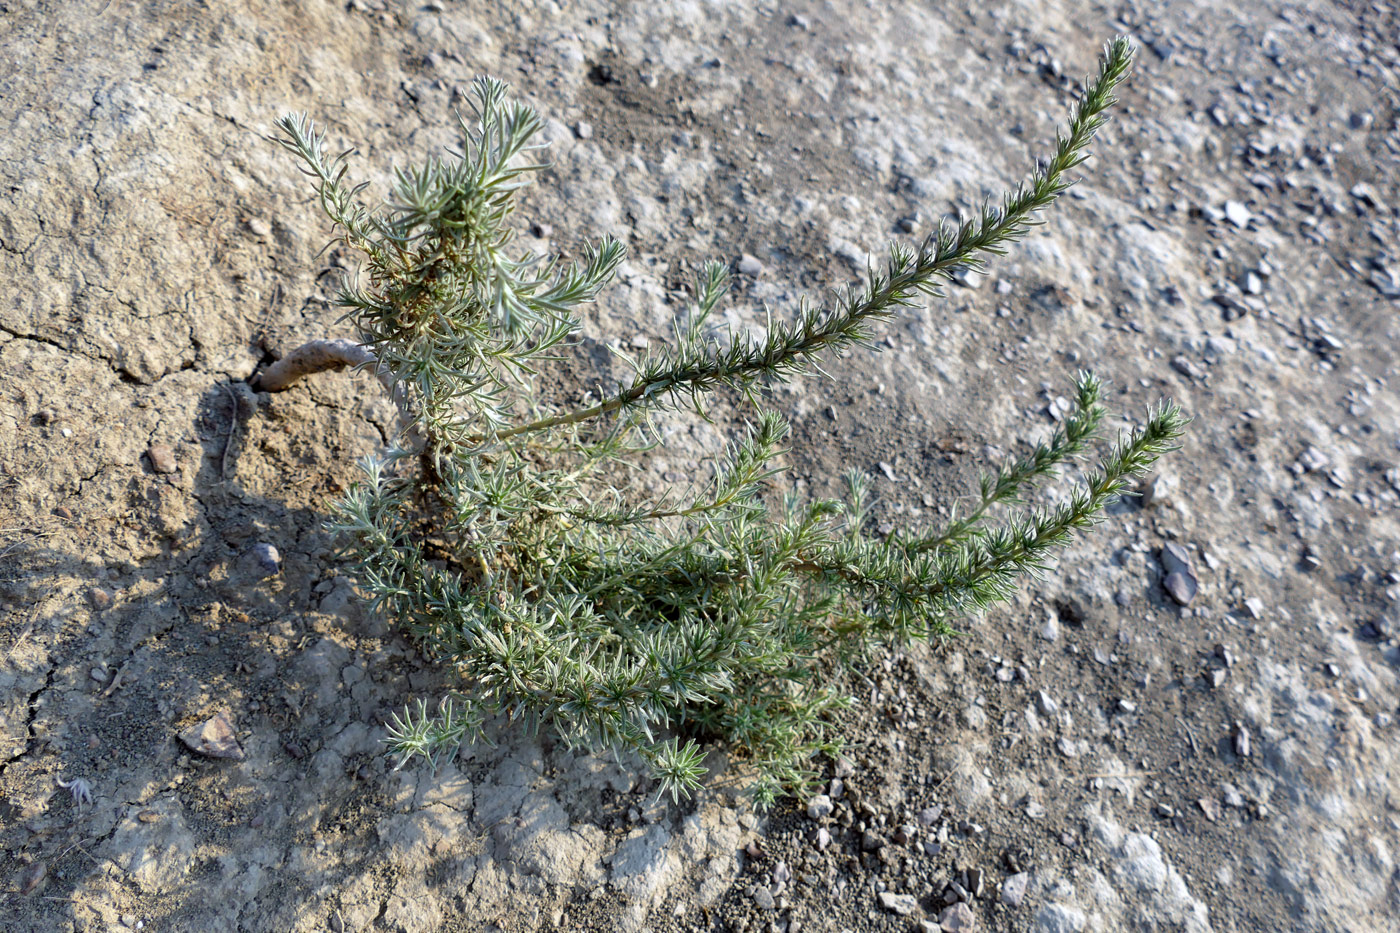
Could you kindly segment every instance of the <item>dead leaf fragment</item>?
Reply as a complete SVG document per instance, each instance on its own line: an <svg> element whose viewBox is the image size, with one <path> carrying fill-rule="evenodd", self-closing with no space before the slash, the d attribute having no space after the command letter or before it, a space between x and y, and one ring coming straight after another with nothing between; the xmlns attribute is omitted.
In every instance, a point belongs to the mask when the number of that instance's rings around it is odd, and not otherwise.
<svg viewBox="0 0 1400 933"><path fill-rule="evenodd" d="M28 895L38 888L45 878L47 871L46 863L42 861L35 861L20 873L18 884L20 895Z"/></svg>

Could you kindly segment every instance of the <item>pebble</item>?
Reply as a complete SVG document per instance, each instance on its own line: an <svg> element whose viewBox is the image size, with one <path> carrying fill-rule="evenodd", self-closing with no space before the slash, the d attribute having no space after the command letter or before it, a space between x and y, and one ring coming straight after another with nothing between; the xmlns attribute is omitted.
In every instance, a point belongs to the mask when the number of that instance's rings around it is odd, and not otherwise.
<svg viewBox="0 0 1400 933"><path fill-rule="evenodd" d="M1023 901L1027 890L1029 879L1029 874L1025 872L1019 872L1008 877L1002 884L1000 898L1002 903L1011 908L1018 908Z"/></svg>
<svg viewBox="0 0 1400 933"><path fill-rule="evenodd" d="M1219 803L1215 799L1208 797L1204 797L1197 800L1197 805L1209 821L1216 822L1219 818L1221 812Z"/></svg>
<svg viewBox="0 0 1400 933"><path fill-rule="evenodd" d="M870 852L876 851L888 845L888 840L880 834L868 830L863 834L862 841L862 850Z"/></svg>
<svg viewBox="0 0 1400 933"><path fill-rule="evenodd" d="M253 546L252 551L256 557L259 566L264 572L266 576L271 576L276 574L280 571L281 557L277 548L269 543L261 542Z"/></svg>
<svg viewBox="0 0 1400 933"><path fill-rule="evenodd" d="M1140 501L1143 507L1161 506L1166 504L1175 485L1175 481L1170 475L1163 473L1158 473L1146 480L1140 487Z"/></svg>
<svg viewBox="0 0 1400 933"><path fill-rule="evenodd" d="M1222 783L1221 787L1222 797L1225 805L1232 808L1239 809L1244 808L1246 804L1245 799L1239 790L1231 784L1227 783Z"/></svg>
<svg viewBox="0 0 1400 933"><path fill-rule="evenodd" d="M951 274L954 281L957 285L970 289L975 289L979 286L981 277L977 272L966 266L959 266L952 270Z"/></svg>
<svg viewBox="0 0 1400 933"><path fill-rule="evenodd" d="M815 838L816 847L820 850L824 850L830 845L831 839L830 833L826 827L820 827L817 831Z"/></svg>
<svg viewBox="0 0 1400 933"><path fill-rule="evenodd" d="M1228 200L1225 205L1224 210L1226 218L1238 228L1242 229L1246 227L1250 221L1252 215L1248 208L1241 202L1233 200Z"/></svg>
<svg viewBox="0 0 1400 933"><path fill-rule="evenodd" d="M1175 572L1167 575L1163 581L1163 586L1166 591L1178 605L1187 606L1196 596L1198 589L1198 585L1194 577L1185 573Z"/></svg>
<svg viewBox="0 0 1400 933"><path fill-rule="evenodd" d="M1306 472L1316 472L1325 469L1331 461L1324 453L1312 445L1303 450L1297 461Z"/></svg>
<svg viewBox="0 0 1400 933"><path fill-rule="evenodd" d="M948 933L963 933L963 931L974 931L976 927L976 918L966 903L958 903L945 909L939 917L939 923L942 930Z"/></svg>
<svg viewBox="0 0 1400 933"><path fill-rule="evenodd" d="M926 827L931 827L941 816L943 812L942 806L934 805L921 810L918 817L920 822Z"/></svg>
<svg viewBox="0 0 1400 933"><path fill-rule="evenodd" d="M1232 737L1234 752L1240 757L1251 757L1251 745L1250 734L1247 728L1242 722L1237 720L1234 724Z"/></svg>
<svg viewBox="0 0 1400 933"><path fill-rule="evenodd" d="M1058 710L1058 704L1045 690L1039 690L1037 694L1037 708L1042 715L1047 716L1053 716Z"/></svg>
<svg viewBox="0 0 1400 933"><path fill-rule="evenodd" d="M1256 620L1262 618L1264 607L1262 601L1254 597L1244 599L1244 606L1246 611L1252 619Z"/></svg>
<svg viewBox="0 0 1400 933"><path fill-rule="evenodd" d="M763 886L759 886L754 890L753 899L756 905L761 909L770 911L775 909L776 903L773 895L769 888Z"/></svg>
<svg viewBox="0 0 1400 933"><path fill-rule="evenodd" d="M1191 574L1189 552L1180 544L1173 542L1169 542L1161 549L1160 560L1166 574L1179 573Z"/></svg>
<svg viewBox="0 0 1400 933"><path fill-rule="evenodd" d="M762 275L764 271L764 267L760 260L748 253L743 253L737 265L737 269L740 274L751 277L756 278Z"/></svg>
<svg viewBox="0 0 1400 933"><path fill-rule="evenodd" d="M260 217L255 217L247 220L247 226L250 232L256 236L262 238L268 237L273 231L267 221Z"/></svg>
<svg viewBox="0 0 1400 933"><path fill-rule="evenodd" d="M979 869L973 868L968 870L966 874L967 878L965 885L970 894L975 898L981 898L985 892L985 877L983 872Z"/></svg>
<svg viewBox="0 0 1400 933"><path fill-rule="evenodd" d="M1058 639L1059 633L1059 620L1057 615L1053 613L1049 613L1043 626L1039 634L1040 638L1048 642L1054 642Z"/></svg>
<svg viewBox="0 0 1400 933"><path fill-rule="evenodd" d="M592 125L585 121L579 121L575 126L575 134L579 139L584 140L591 138L593 131Z"/></svg>
<svg viewBox="0 0 1400 933"><path fill-rule="evenodd" d="M221 711L209 719L180 733L178 737L189 749L199 754L209 758L240 760L244 759L244 754L237 742L232 722L227 712Z"/></svg>
<svg viewBox="0 0 1400 933"><path fill-rule="evenodd" d="M916 911L919 907L917 899L912 895L906 894L897 894L886 891L879 894L880 903L884 909L902 916L908 916Z"/></svg>
<svg viewBox="0 0 1400 933"><path fill-rule="evenodd" d="M159 473L169 474L177 471L178 465L173 449L169 445L157 443L150 446L146 452L154 470Z"/></svg>
<svg viewBox="0 0 1400 933"><path fill-rule="evenodd" d="M817 820L823 819L830 816L834 810L834 805L831 799L828 795L822 794L812 798L808 805L807 812L810 819Z"/></svg>
<svg viewBox="0 0 1400 933"><path fill-rule="evenodd" d="M92 587L88 592L89 601L93 607L98 610L104 610L108 608L112 605L113 599L112 594L107 590L101 587Z"/></svg>

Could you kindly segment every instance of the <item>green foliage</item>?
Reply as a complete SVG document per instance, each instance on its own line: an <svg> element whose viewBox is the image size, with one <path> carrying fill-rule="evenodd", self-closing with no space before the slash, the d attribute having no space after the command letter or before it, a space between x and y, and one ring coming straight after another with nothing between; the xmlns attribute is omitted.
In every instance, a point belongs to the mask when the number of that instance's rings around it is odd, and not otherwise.
<svg viewBox="0 0 1400 933"><path fill-rule="evenodd" d="M595 404L575 409L536 395L531 378L580 327L575 312L609 281L623 256L622 245L607 238L567 268L510 249L513 195L542 165L519 160L536 148L540 121L532 109L507 99L505 85L483 77L474 84L475 120L461 118L461 151L397 173L393 202L379 214L364 210L344 182L346 154L327 159L324 141L304 116L285 117L277 141L300 157L342 242L366 254L368 282L346 281L338 298L399 400L404 425L397 446L364 464L365 477L337 506L335 527L348 532L360 582L377 611L398 620L423 649L460 674L460 687L432 707L421 700L391 723L389 743L406 761L420 754L435 764L465 742L478 742L495 716L550 727L571 744L638 755L673 796L695 789L704 773L695 737L721 737L755 766L759 802L802 790L814 775L813 756L839 747L827 713L852 702L832 686L841 667L858 664L873 644L947 637L955 621L1007 597L1019 580L1044 568L1049 557L1179 438L1185 419L1166 403L1116 442L1063 502L990 523L990 515L1087 449L1104 418L1100 382L1088 372L1078 376L1075 408L1054 436L1021 459L984 477L974 508L941 529L904 529L881 539L866 533L866 481L852 473L846 501L770 497L788 429L780 414L762 408L761 389L855 346L870 346L873 324L938 293L939 284L1026 233L1039 211L1065 190L1130 64L1131 48L1122 38L1108 45L1097 77L1085 84L1066 134L1029 180L971 221L941 227L917 246L896 243L863 288L840 290L829 304L803 303L793 323L770 321L762 336L714 339L709 321L729 285L726 267L708 262L696 277L694 306L676 320L674 344L631 362L632 379ZM662 408L704 408L721 387L738 389L755 414L750 430L727 449L705 489L650 502L626 485L619 465L660 443L648 418Z"/></svg>

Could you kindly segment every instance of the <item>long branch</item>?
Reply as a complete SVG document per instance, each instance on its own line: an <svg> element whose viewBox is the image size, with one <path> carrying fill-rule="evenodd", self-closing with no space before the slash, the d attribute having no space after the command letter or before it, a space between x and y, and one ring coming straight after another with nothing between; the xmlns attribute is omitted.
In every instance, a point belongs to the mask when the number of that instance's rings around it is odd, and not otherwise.
<svg viewBox="0 0 1400 933"><path fill-rule="evenodd" d="M771 332L765 346L748 348L748 352L691 360L688 365L643 377L614 397L584 409L545 418L498 433L499 440L592 419L652 398L721 383L746 384L763 373L802 368L830 344L840 345L860 339L865 321L889 317L917 291L929 289L935 277L949 278L956 267L980 262L979 252L1001 253L1001 245L1025 235L1035 212L1049 206L1069 185L1062 175L1088 158L1084 151L1103 122L1102 113L1115 101L1111 92L1126 74L1133 53L1129 43L1122 39L1113 42L1094 83L1085 89L1066 136L1058 136L1055 157L1037 167L1029 187L1023 184L997 209L986 208L977 222L967 221L954 232L941 231L927 239L913 263L890 262L883 284L873 281L864 298L838 309L823 309L801 321L801 332L781 325Z"/></svg>

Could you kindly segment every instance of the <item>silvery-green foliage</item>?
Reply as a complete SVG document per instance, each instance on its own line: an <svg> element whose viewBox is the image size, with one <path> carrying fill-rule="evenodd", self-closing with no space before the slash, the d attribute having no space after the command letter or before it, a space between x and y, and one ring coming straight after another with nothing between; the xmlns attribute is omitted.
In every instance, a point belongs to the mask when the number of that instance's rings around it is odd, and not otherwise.
<svg viewBox="0 0 1400 933"><path fill-rule="evenodd" d="M475 119L460 118L461 150L398 172L392 202L377 214L364 209L345 182L347 153L332 158L306 116L283 117L277 141L300 158L343 242L365 254L367 279L345 281L338 300L395 389L405 422L396 446L364 464L364 477L337 506L336 527L348 533L360 583L376 611L399 621L420 646L460 675L459 687L433 704L419 700L390 723L390 745L406 761L420 754L433 763L486 736L487 723L500 716L532 729L544 723L571 744L638 756L673 796L693 790L704 775L697 738L720 737L751 764L760 803L803 789L814 775L814 756L839 747L829 712L849 704L832 672L861 663L871 645L946 637L956 621L1007 597L1079 529L1099 520L1105 505L1177 440L1185 423L1177 407L1164 403L1116 441L1066 498L1051 507L1023 509L994 524L991 516L1089 448L1104 417L1100 383L1091 373L1078 376L1075 407L1053 436L1022 458L984 476L973 507L944 527L899 530L880 539L866 530L866 482L852 473L846 499L803 502L792 492L774 499L788 427L780 415L762 407L761 389L870 341L873 325L937 293L939 285L1025 233L1039 212L1065 190L1130 64L1131 48L1122 38L1108 45L1097 76L1085 84L1066 133L1028 181L966 223L942 226L917 245L896 243L862 288L841 290L827 304L803 303L794 322L769 321L763 335L713 339L711 320L729 285L725 266L707 262L696 277L693 305L676 318L673 344L631 361L632 378L590 406L570 407L535 393L531 377L579 327L577 307L594 299L616 270L624 248L607 238L569 267L510 250L513 196L543 165L525 160L538 149L539 117L490 78L474 83ZM750 429L724 453L706 487L650 501L628 485L622 464L660 443L647 418L661 408L704 410L719 388L737 389L753 415Z"/></svg>

